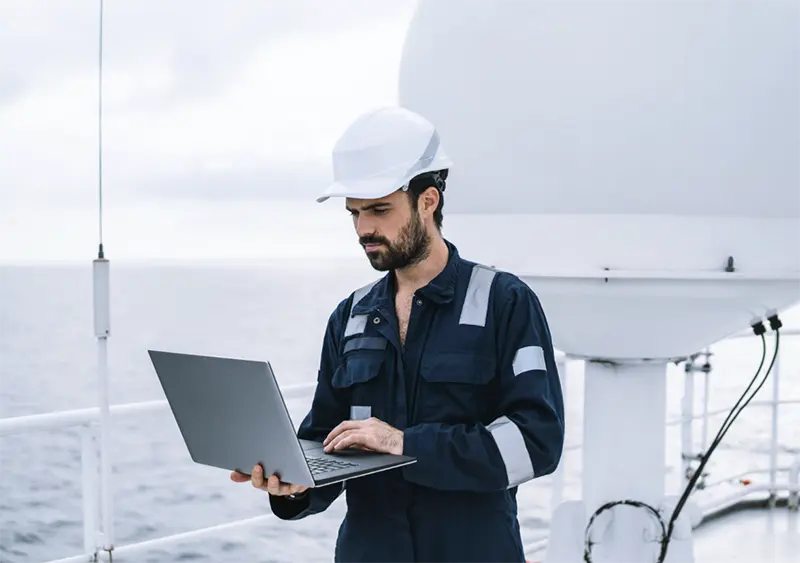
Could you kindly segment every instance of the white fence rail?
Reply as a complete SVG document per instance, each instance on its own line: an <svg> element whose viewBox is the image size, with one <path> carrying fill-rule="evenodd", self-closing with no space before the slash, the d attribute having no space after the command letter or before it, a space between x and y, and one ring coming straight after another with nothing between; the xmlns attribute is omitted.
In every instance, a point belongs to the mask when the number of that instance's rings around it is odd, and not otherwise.
<svg viewBox="0 0 800 563"><path fill-rule="evenodd" d="M83 510L83 554L51 561L47 563L74 563L97 560L103 552L103 537L98 529L97 508L103 501L98 495L97 478L97 458L98 448L93 426L101 420L101 408L88 408L76 410L0 419L0 436L81 426L81 459ZM800 405L800 398L780 399L780 353L771 373L772 396L770 400L753 401L747 406L771 408L771 429L768 467L731 475L702 486L707 489L760 473L769 475L769 485L749 485L732 494L700 507L704 513L713 512L730 506L755 493L768 493L772 500L780 493L788 493L790 505L797 508L800 491L800 444L791 466L778 467L778 417L780 406ZM708 410L711 370L698 368L692 362L686 361L684 397L681 416L667 422L668 426L681 425L681 462L685 484L693 471L692 462L708 446L709 419L729 412L730 408ZM274 518L271 514L208 527L125 545L113 546L113 555L124 555L138 553L151 549L261 523ZM108 413L115 418L139 416L143 414L167 410L168 406L165 400L111 405ZM564 464L562 463L552 477L551 503L555 506L562 501ZM699 414L694 413L695 373L702 373L704 377L703 411ZM541 551L546 545L548 532L542 531L531 538L525 548L527 555ZM287 398L305 397L314 390L314 383L286 387L283 391ZM693 425L696 420L702 420L702 443L701 452L694 452ZM581 449L581 444L573 444L565 448L565 452ZM797 336L800 331L781 331L781 336ZM567 371L563 362L560 367L561 378L566 378Z"/></svg>

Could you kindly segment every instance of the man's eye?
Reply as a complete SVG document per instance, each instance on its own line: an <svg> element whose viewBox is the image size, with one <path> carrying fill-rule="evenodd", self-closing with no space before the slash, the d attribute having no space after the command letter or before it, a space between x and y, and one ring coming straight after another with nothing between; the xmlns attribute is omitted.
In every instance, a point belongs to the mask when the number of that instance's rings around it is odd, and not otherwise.
<svg viewBox="0 0 800 563"><path fill-rule="evenodd" d="M386 209L375 209L374 212L374 214L379 215L383 215L387 213L389 211Z"/></svg>

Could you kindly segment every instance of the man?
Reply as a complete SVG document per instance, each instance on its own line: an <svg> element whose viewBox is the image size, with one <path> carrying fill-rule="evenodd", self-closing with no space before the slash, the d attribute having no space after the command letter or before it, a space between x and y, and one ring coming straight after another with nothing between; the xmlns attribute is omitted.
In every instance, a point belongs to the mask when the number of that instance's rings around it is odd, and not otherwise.
<svg viewBox="0 0 800 563"><path fill-rule="evenodd" d="M335 182L318 201L344 196L362 247L373 268L388 274L344 299L329 317L313 403L298 432L300 438L324 441L327 452L352 447L417 457L416 464L322 488L305 489L263 474L258 465L250 476L234 473L231 478L267 491L273 513L282 519L297 519L323 511L346 489L347 513L338 533L335 561L525 561L517 518L516 492L518 484L552 473L560 460L564 437L563 401L548 325L536 295L518 277L469 262L441 235L443 194L451 162L442 150L435 127L417 114L401 108L386 108L359 117L339 140L333 154Z"/></svg>

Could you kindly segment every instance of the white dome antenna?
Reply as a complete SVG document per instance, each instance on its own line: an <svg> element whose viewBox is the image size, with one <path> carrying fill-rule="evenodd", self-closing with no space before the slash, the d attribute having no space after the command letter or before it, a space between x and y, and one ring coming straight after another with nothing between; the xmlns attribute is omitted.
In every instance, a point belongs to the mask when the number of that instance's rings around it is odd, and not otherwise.
<svg viewBox="0 0 800 563"><path fill-rule="evenodd" d="M666 366L800 300L800 40L797 30L800 6L795 1L659 2L468 0L449 2L422 0L408 31L400 72L400 104L429 118L439 132L455 165L448 179L445 228L464 255L519 274L541 297L557 349L586 360L583 503L566 503L555 512L547 559L583 562L584 528L590 514L606 502L628 497L660 507L664 499ZM637 527L650 527L650 515L628 510L616 514L603 547L593 561L654 560ZM688 532L670 542L670 559L691 561L691 538ZM613 535L615 525L631 527L629 531Z"/></svg>

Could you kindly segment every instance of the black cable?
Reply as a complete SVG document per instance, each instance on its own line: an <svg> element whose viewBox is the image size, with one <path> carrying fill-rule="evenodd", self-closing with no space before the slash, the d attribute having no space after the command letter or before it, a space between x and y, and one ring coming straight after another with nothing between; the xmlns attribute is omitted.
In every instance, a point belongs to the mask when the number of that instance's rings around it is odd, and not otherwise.
<svg viewBox="0 0 800 563"><path fill-rule="evenodd" d="M585 538L584 559L585 563L591 563L591 551L594 544L590 539L591 528L596 518L603 512L615 506L622 505L631 506L648 510L654 517L661 529L661 540L660 542L662 546L658 561L661 562L666 554L666 541L667 533L666 526L659 512L654 508L648 504L640 501L627 500L609 502L603 505L596 511L591 516L585 530Z"/></svg>
<svg viewBox="0 0 800 563"><path fill-rule="evenodd" d="M728 416L718 432L707 452L703 454L699 465L686 487L674 511L669 523L667 534L667 542L671 537L675 522L693 490L695 485L711 456L729 430L736 419L757 394L766 382L779 353L780 337L779 324L775 331L775 347L771 361L760 383L746 401L739 407L740 403L757 379L766 355L766 343L763 331L760 335L762 342L762 360L758 370L745 391L731 410Z"/></svg>
<svg viewBox="0 0 800 563"><path fill-rule="evenodd" d="M629 499L618 501L608 502L597 509L590 518L585 531L584 559L585 563L591 563L591 551L594 544L590 539L591 528L596 518L603 512L615 506L624 505L647 509L657 520L661 529L660 550L656 563L664 563L675 523L711 456L722 440L738 416L751 401L763 386L772 370L779 351L781 322L776 313L768 317L770 328L775 332L775 347L770 364L762 380L747 400L741 404L747 394L756 382L763 367L766 357L766 340L764 335L766 331L763 322L759 321L750 326L755 334L761 338L762 344L762 357L759 366L749 384L729 413L707 451L701 457L699 466L690 479L673 511L670 521L666 525L659 511L646 503Z"/></svg>
<svg viewBox="0 0 800 563"><path fill-rule="evenodd" d="M767 375L771 369L771 364L761 383L746 402L740 407L741 402L755 383L763 367L766 357L766 341L763 332L759 335L762 342L762 358L756 373L743 393L730 411L717 434L712 441L707 451L701 456L700 463L689 481L678 502L673 513L668 530L668 537L670 536L676 520L697 482L702 475L702 472L710 457L721 441L725 434L741 411L752 399L766 380Z"/></svg>

